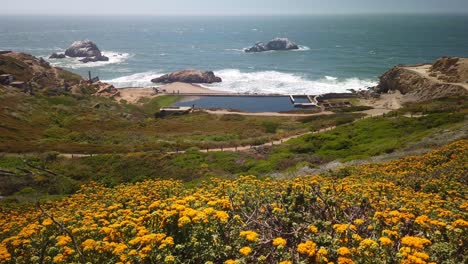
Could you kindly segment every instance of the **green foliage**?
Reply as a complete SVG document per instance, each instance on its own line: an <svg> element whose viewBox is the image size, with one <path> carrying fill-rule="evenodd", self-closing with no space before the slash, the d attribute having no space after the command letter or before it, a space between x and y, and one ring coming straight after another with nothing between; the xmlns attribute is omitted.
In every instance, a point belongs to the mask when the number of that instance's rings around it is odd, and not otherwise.
<svg viewBox="0 0 468 264"><path fill-rule="evenodd" d="M468 108L468 98L460 96L450 96L452 97L440 98L440 99L417 103L408 103L404 105L404 107L395 112L402 113L427 114L436 113L442 113L457 112L465 110Z"/></svg>
<svg viewBox="0 0 468 264"><path fill-rule="evenodd" d="M277 130L280 125L280 124L270 121L264 121L262 124L262 125L265 129L265 132L268 133L276 133Z"/></svg>
<svg viewBox="0 0 468 264"><path fill-rule="evenodd" d="M333 110L335 112L356 112L368 110L373 109L373 107L369 106L365 106L361 105L355 106L354 105L349 107L338 108Z"/></svg>
<svg viewBox="0 0 468 264"><path fill-rule="evenodd" d="M313 134L289 141L289 148L291 152L300 154L309 153L315 153L327 160L341 159L345 161L370 157L379 154L391 152L411 142L414 142L437 131L439 129L444 129L464 121L465 117L463 113L438 113L416 118L400 117L385 117L369 118L347 125L338 127L332 131L320 134Z"/></svg>

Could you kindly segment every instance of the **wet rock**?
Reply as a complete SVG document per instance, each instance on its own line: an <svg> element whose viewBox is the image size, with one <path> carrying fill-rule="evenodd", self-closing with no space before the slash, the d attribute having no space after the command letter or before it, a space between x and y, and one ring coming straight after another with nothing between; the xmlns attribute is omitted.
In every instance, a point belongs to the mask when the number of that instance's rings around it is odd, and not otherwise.
<svg viewBox="0 0 468 264"><path fill-rule="evenodd" d="M194 83L211 83L220 82L223 80L217 76L211 71L204 71L192 69L187 70L179 71L164 75L157 78L150 80L154 83L171 83L175 82Z"/></svg>
<svg viewBox="0 0 468 264"><path fill-rule="evenodd" d="M299 49L299 46L295 43L286 38L276 38L266 43L260 42L256 43L253 47L243 50L246 52L260 52L274 50L290 50Z"/></svg>

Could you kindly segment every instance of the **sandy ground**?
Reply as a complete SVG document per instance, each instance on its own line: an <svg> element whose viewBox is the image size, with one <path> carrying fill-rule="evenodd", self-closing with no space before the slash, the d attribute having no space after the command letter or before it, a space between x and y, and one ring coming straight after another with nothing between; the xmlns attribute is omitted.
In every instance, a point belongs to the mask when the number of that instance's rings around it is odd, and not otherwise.
<svg viewBox="0 0 468 264"><path fill-rule="evenodd" d="M383 94L377 99L360 99L359 104L361 105L370 106L374 108L372 109L361 112L372 116L381 115L397 109L401 108L403 100L403 95L399 91L395 91L395 92L387 94Z"/></svg>
<svg viewBox="0 0 468 264"><path fill-rule="evenodd" d="M119 88L120 96L114 98L118 101L123 99L131 103L136 103L142 98L152 98L158 96L170 94L215 94L226 93L205 88L198 85L177 82L155 88L159 91L157 94L153 88Z"/></svg>

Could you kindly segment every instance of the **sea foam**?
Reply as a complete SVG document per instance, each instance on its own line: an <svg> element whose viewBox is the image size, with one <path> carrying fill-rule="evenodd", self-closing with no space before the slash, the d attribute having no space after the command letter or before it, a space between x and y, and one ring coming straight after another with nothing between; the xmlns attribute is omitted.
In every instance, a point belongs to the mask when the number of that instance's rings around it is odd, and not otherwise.
<svg viewBox="0 0 468 264"><path fill-rule="evenodd" d="M331 76L326 76L313 80L309 79L297 74L272 71L243 72L238 69L224 69L213 72L224 80L220 83L206 84L202 86L215 90L238 93L266 93L289 94L317 94L335 92L349 92L348 89L353 89L357 90L376 85L376 80L353 78L348 78L342 79ZM150 80L166 73L165 72L155 71L149 71L102 81L112 84L117 87L143 87L156 86Z"/></svg>
<svg viewBox="0 0 468 264"><path fill-rule="evenodd" d="M224 80L220 83L210 84L205 86L212 89L240 93L268 93L291 94L317 94L333 92L349 92L348 89L353 89L357 90L376 85L376 80L353 78L348 78L342 79L331 76L326 76L313 80L309 79L297 74L274 71L242 72L237 69L223 69L225 70L215 71L215 74Z"/></svg>
<svg viewBox="0 0 468 264"><path fill-rule="evenodd" d="M127 87L146 87L155 85L151 82L151 79L158 77L162 75L163 74L157 71L148 71L150 72L145 72L133 74L128 76L124 76L112 79L104 80L102 80L102 81L113 85L118 88Z"/></svg>

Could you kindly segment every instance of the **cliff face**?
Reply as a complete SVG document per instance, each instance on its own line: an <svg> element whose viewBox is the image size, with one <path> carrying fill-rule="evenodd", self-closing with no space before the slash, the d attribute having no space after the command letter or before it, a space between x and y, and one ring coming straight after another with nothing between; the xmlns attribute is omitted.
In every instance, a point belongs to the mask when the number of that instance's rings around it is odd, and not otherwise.
<svg viewBox="0 0 468 264"><path fill-rule="evenodd" d="M422 101L456 95L459 96L468 96L468 66L468 59L462 58L441 58L433 64L413 66L397 66L384 73L380 78L379 84L375 90L380 93L387 93L390 91L400 91L410 101Z"/></svg>

